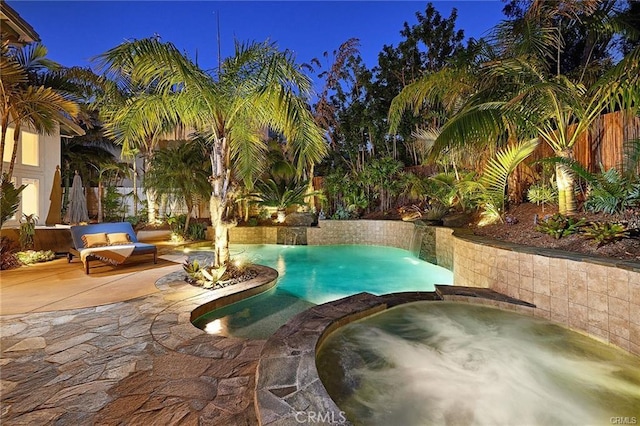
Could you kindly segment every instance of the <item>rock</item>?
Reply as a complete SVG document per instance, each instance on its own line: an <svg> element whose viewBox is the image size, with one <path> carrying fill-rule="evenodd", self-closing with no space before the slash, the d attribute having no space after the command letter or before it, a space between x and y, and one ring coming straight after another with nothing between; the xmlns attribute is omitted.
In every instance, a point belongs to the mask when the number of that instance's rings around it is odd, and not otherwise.
<svg viewBox="0 0 640 426"><path fill-rule="evenodd" d="M307 213L299 212L295 212L287 215L285 219L285 224L291 226L301 226L308 227L313 225L317 220L315 214L306 212Z"/></svg>
<svg viewBox="0 0 640 426"><path fill-rule="evenodd" d="M456 214L451 214L444 217L442 221L443 226L448 227L456 228L463 227L469 224L472 220L472 216L467 213L454 213Z"/></svg>

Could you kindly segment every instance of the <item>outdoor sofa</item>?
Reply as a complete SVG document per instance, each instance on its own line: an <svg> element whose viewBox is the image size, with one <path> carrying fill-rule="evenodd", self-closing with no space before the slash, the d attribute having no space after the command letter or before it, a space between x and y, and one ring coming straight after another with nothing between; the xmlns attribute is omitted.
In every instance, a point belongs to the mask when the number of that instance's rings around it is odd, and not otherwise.
<svg viewBox="0 0 640 426"><path fill-rule="evenodd" d="M115 265L122 264L129 256L138 255L153 254L153 262L157 264L157 249L155 245L139 242L131 224L127 222L119 222L115 223L104 223L76 226L72 226L70 230L73 242L73 247L69 249L68 262L72 261L73 257L79 257L83 262L86 274L89 274L89 261L94 260L100 260Z"/></svg>

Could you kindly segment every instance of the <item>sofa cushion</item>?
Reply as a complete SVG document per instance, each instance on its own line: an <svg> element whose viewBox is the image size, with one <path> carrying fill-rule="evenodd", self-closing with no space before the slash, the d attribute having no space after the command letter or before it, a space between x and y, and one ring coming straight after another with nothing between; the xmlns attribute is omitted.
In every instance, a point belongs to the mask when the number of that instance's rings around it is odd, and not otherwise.
<svg viewBox="0 0 640 426"><path fill-rule="evenodd" d="M89 248L107 246L109 245L109 241L106 233L94 233L90 234L86 234L82 235L82 239L85 248Z"/></svg>
<svg viewBox="0 0 640 426"><path fill-rule="evenodd" d="M110 246L111 245L119 245L130 244L131 240L128 233L124 232L118 232L114 233L107 233L107 238Z"/></svg>

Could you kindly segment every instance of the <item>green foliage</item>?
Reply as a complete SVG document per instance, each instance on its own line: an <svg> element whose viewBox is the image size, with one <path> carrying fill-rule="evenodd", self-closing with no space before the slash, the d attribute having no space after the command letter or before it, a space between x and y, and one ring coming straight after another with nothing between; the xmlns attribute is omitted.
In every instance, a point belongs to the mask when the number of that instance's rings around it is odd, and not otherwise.
<svg viewBox="0 0 640 426"><path fill-rule="evenodd" d="M23 214L23 221L21 221L19 231L19 235L20 245L23 250L28 249L32 249L34 245L35 228L38 217L34 214L27 215Z"/></svg>
<svg viewBox="0 0 640 426"><path fill-rule="evenodd" d="M246 279L247 263L236 257L236 258L227 262L221 267L214 267L213 265L203 266L195 259L191 262L187 261L183 264L183 269L187 275L187 281L194 285L209 289L221 288L239 281Z"/></svg>
<svg viewBox="0 0 640 426"><path fill-rule="evenodd" d="M199 222L190 222L186 236L188 240L195 241L206 240L206 224Z"/></svg>
<svg viewBox="0 0 640 426"><path fill-rule="evenodd" d="M0 227L7 220L13 216L17 210L20 202L20 194L26 187L26 185L22 185L17 188L15 186L5 173L0 179Z"/></svg>
<svg viewBox="0 0 640 426"><path fill-rule="evenodd" d="M127 216L124 220L130 223L131 223L135 230L144 227L147 223L147 215L146 211L141 211L135 216Z"/></svg>
<svg viewBox="0 0 640 426"><path fill-rule="evenodd" d="M448 207L438 202L431 203L423 212L422 218L428 220L439 220L443 218L449 211Z"/></svg>
<svg viewBox="0 0 640 426"><path fill-rule="evenodd" d="M112 186L108 186L102 199L103 212L104 220L107 222L121 221L123 210L122 195L118 192L117 188Z"/></svg>
<svg viewBox="0 0 640 426"><path fill-rule="evenodd" d="M167 216L166 221L170 228L173 238L180 240L188 240L193 241L204 240L206 237L206 226L204 223L196 222L190 222L186 233L184 229L187 218L187 214L179 214L181 215Z"/></svg>
<svg viewBox="0 0 640 426"><path fill-rule="evenodd" d="M585 224L587 219L576 219L572 217L563 215L559 213L557 213L552 216L541 221L539 223L536 227L537 231L545 233L552 236L556 239L560 239L562 237L578 233Z"/></svg>
<svg viewBox="0 0 640 426"><path fill-rule="evenodd" d="M42 251L27 250L16 253L17 258L22 264L27 265L54 260L56 256L54 252L50 250Z"/></svg>
<svg viewBox="0 0 640 426"><path fill-rule="evenodd" d="M335 220L347 220L352 219L354 218L353 213L346 208L344 206L340 204L336 209L333 215L330 216L330 219Z"/></svg>
<svg viewBox="0 0 640 426"><path fill-rule="evenodd" d="M584 206L588 210L594 212L602 212L610 214L616 213L620 213L634 206L640 205L640 180L636 177L626 177L613 168L593 176L590 182L591 188Z"/></svg>
<svg viewBox="0 0 640 426"><path fill-rule="evenodd" d="M17 247L15 242L9 238L5 236L0 236L0 270L5 270L15 268L21 265L16 255Z"/></svg>
<svg viewBox="0 0 640 426"><path fill-rule="evenodd" d="M583 234L589 239L594 240L598 247L629 237L629 232L623 224L610 222L591 222L588 226L583 229Z"/></svg>
<svg viewBox="0 0 640 426"><path fill-rule="evenodd" d="M258 223L258 218L252 217L247 221L247 226L249 226L253 227L258 226L259 222Z"/></svg>
<svg viewBox="0 0 640 426"><path fill-rule="evenodd" d="M301 205L305 204L305 198L313 196L319 196L323 193L320 191L309 191L309 181L296 182L294 179L268 179L260 181L256 184L257 195L259 202L266 206L275 207L279 209L284 209L290 206L297 205Z"/></svg>
<svg viewBox="0 0 640 426"><path fill-rule="evenodd" d="M515 168L531 154L535 149L538 143L537 139L533 139L528 141L522 141L514 145L509 146L497 152L495 156L489 160L485 167L483 174L477 182L471 180L462 182L459 185L461 191L465 194L467 198L476 199L478 204L482 210L481 214L482 218L478 225L482 226L500 221L505 210L506 194L508 178Z"/></svg>
<svg viewBox="0 0 640 426"><path fill-rule="evenodd" d="M557 189L552 186L547 185L543 184L535 184L531 185L527 192L527 198L529 201L538 205L555 204L558 198Z"/></svg>

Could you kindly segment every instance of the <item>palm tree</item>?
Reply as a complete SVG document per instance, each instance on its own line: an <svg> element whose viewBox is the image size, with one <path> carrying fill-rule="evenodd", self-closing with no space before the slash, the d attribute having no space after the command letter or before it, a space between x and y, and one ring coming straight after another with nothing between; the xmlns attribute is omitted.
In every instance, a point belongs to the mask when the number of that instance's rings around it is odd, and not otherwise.
<svg viewBox="0 0 640 426"><path fill-rule="evenodd" d="M573 159L573 146L603 112L619 109L637 111L640 104L640 48L636 48L619 63L589 87L571 81L563 75L548 77L529 59L520 58L505 60L493 65L494 72L515 82L510 99L470 105L446 124L435 144L456 140L464 140L465 136L471 133L488 137L510 126L533 128L548 144L559 158ZM559 212L563 214L574 214L576 210L573 174L565 161L556 163L556 176L559 196L558 200Z"/></svg>
<svg viewBox="0 0 640 426"><path fill-rule="evenodd" d="M145 176L145 185L156 188L162 194L175 194L179 200L184 201L187 208L187 215L184 227L184 234L188 231L191 216L196 199L202 199L210 194L210 186L208 182L209 170L206 152L202 144L197 141L178 141L180 145L154 151L151 161L153 165Z"/></svg>
<svg viewBox="0 0 640 426"><path fill-rule="evenodd" d="M207 139L212 173L210 207L212 225L214 229L214 266L222 266L229 260L228 229L236 224L230 215L236 184L241 181L250 182L264 169L264 160L267 146L262 137L265 127L281 133L291 147L297 172L301 175L312 164L319 162L326 153L326 146L321 132L314 122L307 103L312 83L296 66L291 52L281 52L271 43L236 44L235 55L224 61L216 78L206 73L186 57L172 43L163 43L155 38L122 43L99 57L107 73L126 74L140 87L148 88L146 92L135 96L119 108L118 115L124 118L113 136L127 149L170 125L181 124L201 131Z"/></svg>
<svg viewBox="0 0 640 426"><path fill-rule="evenodd" d="M14 137L12 154L7 172L8 180L12 176L17 155L20 132L23 126L28 126L42 133L51 134L57 127L57 123L62 123L82 133L81 129L73 123L72 118L78 115L80 108L78 104L66 94L61 91L45 86L45 73L61 69L59 65L46 58L47 50L44 46L38 43L28 45L22 48L17 48L9 45L7 38L3 36L3 40L0 50L0 74L2 78L0 82L0 124L1 128L0 149L0 158L4 159L7 130L10 124L14 126ZM4 160L0 166L0 175L5 173Z"/></svg>
<svg viewBox="0 0 640 426"><path fill-rule="evenodd" d="M433 152L438 152L448 147L470 145L494 146L500 141L526 140L536 136L543 138L554 151L556 156L572 159L574 145L602 113L619 109L637 110L640 105L640 49L636 48L607 72L601 72L598 79L584 79L585 72L577 72L577 82L558 72L563 41L560 29L552 26L561 17L594 11L599 1L593 0L588 2L571 1L554 3L535 1L522 19L504 22L496 28L493 40L491 60L484 63L470 91L459 84L468 81L463 78L457 79L451 94L462 93L452 105L456 105L455 115L443 127L433 146ZM395 100L390 116L392 126L402 111L442 99L437 73L407 88ZM557 162L556 171L559 194L559 212L572 215L576 210L573 175L565 162ZM602 25L607 35L616 28L613 20L608 20ZM550 68L553 64L552 58L556 62L555 74ZM587 58L583 68L591 67ZM442 73L452 72L444 69Z"/></svg>

